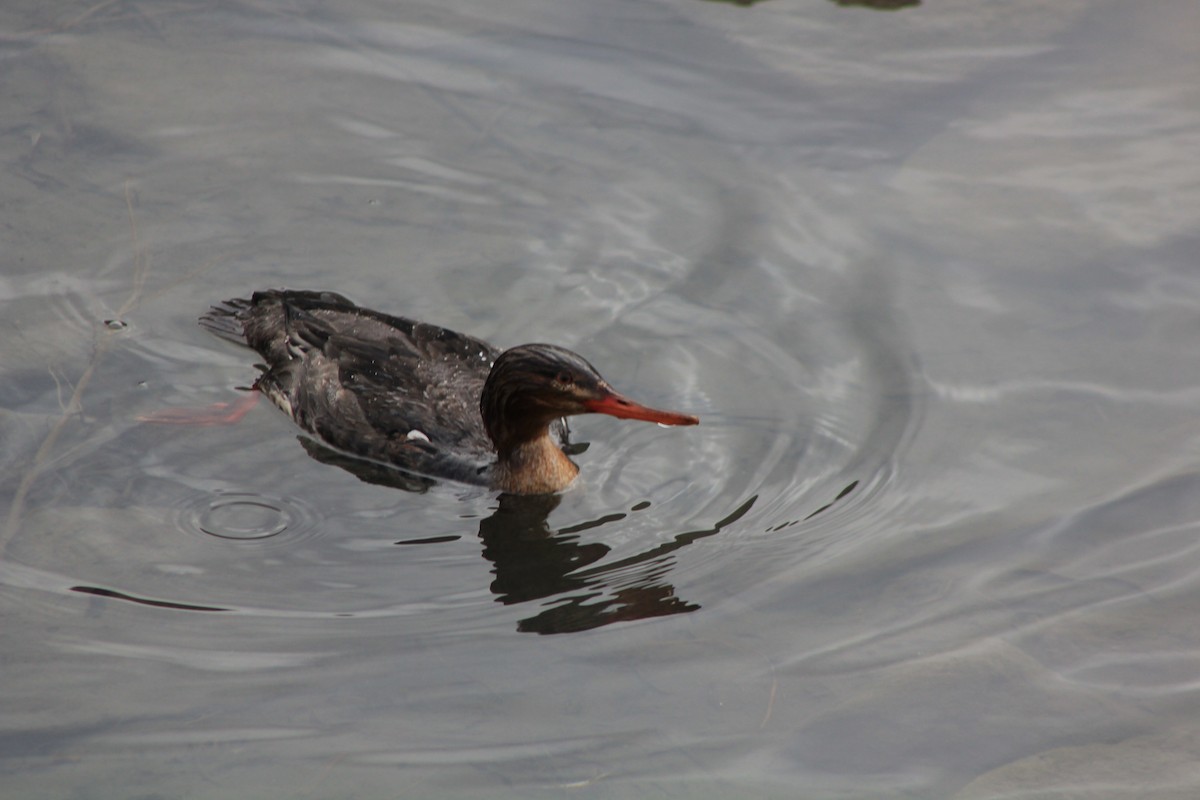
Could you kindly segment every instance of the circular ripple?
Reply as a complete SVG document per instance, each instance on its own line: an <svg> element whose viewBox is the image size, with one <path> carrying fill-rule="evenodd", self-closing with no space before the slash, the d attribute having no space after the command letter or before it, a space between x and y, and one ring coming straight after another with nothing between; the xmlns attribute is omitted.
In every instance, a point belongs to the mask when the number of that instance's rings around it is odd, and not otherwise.
<svg viewBox="0 0 1200 800"><path fill-rule="evenodd" d="M291 516L286 509L280 508L260 498L246 498L231 497L213 501L207 510L201 512L197 525L202 532L222 538L239 539L260 539L277 535L287 530L291 523Z"/></svg>
<svg viewBox="0 0 1200 800"><path fill-rule="evenodd" d="M180 521L182 527L196 533L228 540L255 541L275 538L287 534L285 538L291 540L316 531L313 513L307 506L292 498L278 498L247 492L230 492L196 498L183 509Z"/></svg>

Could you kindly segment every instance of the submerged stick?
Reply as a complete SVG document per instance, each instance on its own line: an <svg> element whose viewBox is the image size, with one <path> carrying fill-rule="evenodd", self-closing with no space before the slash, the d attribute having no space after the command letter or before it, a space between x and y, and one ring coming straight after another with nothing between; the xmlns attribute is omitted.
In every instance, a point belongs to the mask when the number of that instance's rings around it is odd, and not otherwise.
<svg viewBox="0 0 1200 800"><path fill-rule="evenodd" d="M87 365L74 384L73 391L64 405L60 399L61 413L49 430L35 454L14 495L0 540L0 559L4 558L9 544L15 535L23 515L25 499L33 484L46 467L56 444L70 419L82 412L82 397L102 357L111 345L112 337L110 333L94 338L93 347ZM133 203L130 181L125 180L124 192L134 253L134 268L130 294L115 314L119 318L124 316L140 302L149 266L138 232ZM62 385L51 367L51 374L58 386Z"/></svg>

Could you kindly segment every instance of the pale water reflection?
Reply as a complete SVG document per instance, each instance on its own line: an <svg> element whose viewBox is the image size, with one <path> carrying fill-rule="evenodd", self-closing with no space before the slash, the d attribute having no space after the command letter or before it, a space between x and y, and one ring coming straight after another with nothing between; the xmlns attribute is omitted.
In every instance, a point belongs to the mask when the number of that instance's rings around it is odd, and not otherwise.
<svg viewBox="0 0 1200 800"><path fill-rule="evenodd" d="M889 14L841 3L554 2L128 3L9 5L0 14L4 250L0 255L0 427L3 788L14 797L516 797L1190 798L1200 793L1200 655L1200 377L1199 6L1189 0L910 4ZM146 415L237 400L255 377L252 356L203 332L194 320L214 302L267 286L318 287L505 345L547 340L579 351L631 396L702 416L687 434L595 417L574 423L583 481L557 498L524 500L363 466L308 439L267 403L228 426L146 425Z"/></svg>

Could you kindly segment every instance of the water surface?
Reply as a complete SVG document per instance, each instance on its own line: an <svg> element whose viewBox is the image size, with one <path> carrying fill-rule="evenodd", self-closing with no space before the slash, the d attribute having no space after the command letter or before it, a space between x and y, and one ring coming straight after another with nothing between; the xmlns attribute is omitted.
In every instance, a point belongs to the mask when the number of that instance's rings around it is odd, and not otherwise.
<svg viewBox="0 0 1200 800"><path fill-rule="evenodd" d="M0 257L0 428L3 783L20 797L914 797L1192 797L1200 790L1199 617L1200 193L1199 11L1190 1L918 4L887 11L837 3L582 2L574 1L20 4L0 13L4 249ZM581 351L615 386L649 404L699 413L701 427L672 430L597 417L574 422L582 480L558 498L510 498L469 487L355 471L263 402L238 424L203 428L145 424L145 414L238 400L255 378L254 356L195 326L208 304L270 286L333 289L372 306L469 332L501 346L547 340Z"/></svg>

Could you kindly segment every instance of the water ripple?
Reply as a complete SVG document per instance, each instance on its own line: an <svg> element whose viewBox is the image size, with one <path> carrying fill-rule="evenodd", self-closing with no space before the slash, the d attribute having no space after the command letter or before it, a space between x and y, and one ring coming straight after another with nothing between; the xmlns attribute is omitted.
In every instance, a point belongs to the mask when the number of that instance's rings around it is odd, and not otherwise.
<svg viewBox="0 0 1200 800"><path fill-rule="evenodd" d="M283 538L289 543L320 535L319 514L297 498L275 497L249 492L219 492L212 496L201 496L190 499L179 511L177 522L180 528L190 533L243 542L259 541L287 534Z"/></svg>

